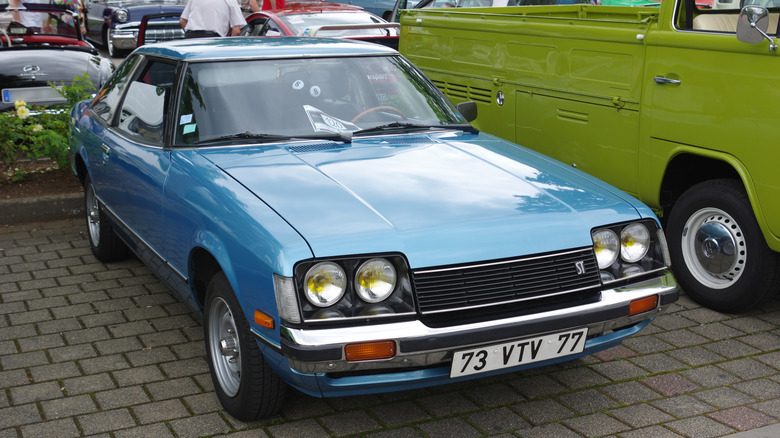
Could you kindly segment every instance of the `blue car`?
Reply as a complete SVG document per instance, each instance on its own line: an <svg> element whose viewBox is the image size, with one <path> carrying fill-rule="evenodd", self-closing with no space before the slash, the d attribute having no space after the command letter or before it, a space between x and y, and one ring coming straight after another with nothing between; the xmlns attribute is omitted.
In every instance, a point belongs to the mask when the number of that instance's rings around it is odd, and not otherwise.
<svg viewBox="0 0 780 438"><path fill-rule="evenodd" d="M678 287L671 274L664 235L652 211L626 194L571 167L471 127L477 106L469 101L454 108L434 85L394 49L369 43L322 38L291 37L269 38L236 37L174 41L141 47L128 56L93 100L79 103L72 110L70 153L74 170L85 187L86 222L92 254L106 263L134 253L203 319L207 354L216 393L227 412L241 421L272 415L281 407L288 386L318 398L399 391L495 375L574 359L615 345L640 330L678 298Z"/></svg>
<svg viewBox="0 0 780 438"><path fill-rule="evenodd" d="M180 15L186 4L187 0L84 0L86 12L87 38L92 41L105 47L110 57L123 57L137 47L139 29L144 16L153 14L170 13L176 13ZM145 37L145 43L151 43L185 37L179 25L179 16L172 16L161 20L156 20L149 24Z"/></svg>

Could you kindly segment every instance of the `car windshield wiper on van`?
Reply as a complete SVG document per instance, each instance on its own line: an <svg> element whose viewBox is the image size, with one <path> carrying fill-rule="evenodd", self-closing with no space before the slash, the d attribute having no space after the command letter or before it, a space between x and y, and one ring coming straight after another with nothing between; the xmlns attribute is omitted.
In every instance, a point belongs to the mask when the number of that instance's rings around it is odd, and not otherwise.
<svg viewBox="0 0 780 438"><path fill-rule="evenodd" d="M327 133L296 135L285 135L262 133L243 132L221 136L209 139L200 140L195 143L197 145L206 145L239 140L247 140L259 142L267 142L304 139L333 140L336 141L351 142L351 136L347 133Z"/></svg>

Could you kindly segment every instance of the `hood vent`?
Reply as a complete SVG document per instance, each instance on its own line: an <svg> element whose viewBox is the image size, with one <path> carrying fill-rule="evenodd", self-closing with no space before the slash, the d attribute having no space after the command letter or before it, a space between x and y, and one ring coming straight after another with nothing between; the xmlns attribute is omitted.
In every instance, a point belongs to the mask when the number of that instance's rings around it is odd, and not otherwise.
<svg viewBox="0 0 780 438"><path fill-rule="evenodd" d="M347 144L332 142L313 142L311 143L307 143L297 144L286 148L289 152L294 153L300 153L319 152L333 150L340 150L349 146Z"/></svg>

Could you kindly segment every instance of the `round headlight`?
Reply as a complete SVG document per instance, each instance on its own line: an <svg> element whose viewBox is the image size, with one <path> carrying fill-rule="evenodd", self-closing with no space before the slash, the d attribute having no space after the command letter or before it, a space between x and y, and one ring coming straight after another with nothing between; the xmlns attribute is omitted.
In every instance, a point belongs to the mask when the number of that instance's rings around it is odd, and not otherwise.
<svg viewBox="0 0 780 438"><path fill-rule="evenodd" d="M339 265L331 262L323 262L317 264L307 271L304 284L307 298L310 303L318 307L327 307L332 305L339 301L345 292L347 281L345 272Z"/></svg>
<svg viewBox="0 0 780 438"><path fill-rule="evenodd" d="M394 290L396 282L396 271L393 265L387 260L379 258L375 258L364 262L358 269L355 279L355 289L360 298L369 303L377 303L382 301L388 297Z"/></svg>
<svg viewBox="0 0 780 438"><path fill-rule="evenodd" d="M115 12L115 17L118 22L123 23L127 21L128 17L128 11L124 9L120 9Z"/></svg>
<svg viewBox="0 0 780 438"><path fill-rule="evenodd" d="M646 254L649 248L650 242L650 234L647 228L643 224L635 223L624 228L621 232L621 248L620 252L623 260L629 263L634 263L642 259Z"/></svg>
<svg viewBox="0 0 780 438"><path fill-rule="evenodd" d="M594 250L598 263L599 269L605 269L611 266L616 261L620 251L620 242L616 233L608 229L599 229L592 232L592 236L594 244Z"/></svg>

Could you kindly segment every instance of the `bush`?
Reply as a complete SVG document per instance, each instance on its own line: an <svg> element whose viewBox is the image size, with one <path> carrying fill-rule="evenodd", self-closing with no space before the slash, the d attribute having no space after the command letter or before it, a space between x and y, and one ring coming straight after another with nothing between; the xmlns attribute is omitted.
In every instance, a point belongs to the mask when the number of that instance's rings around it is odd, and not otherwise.
<svg viewBox="0 0 780 438"><path fill-rule="evenodd" d="M53 87L66 99L66 103L50 107L29 106L23 101L15 101L15 111L0 113L0 132L4 134L0 138L0 156L6 170L10 170L19 160L25 158L33 159L48 157L57 162L60 169L68 166L69 125L70 109L77 102L90 98L94 88L86 72L81 76L76 76L70 85L49 83Z"/></svg>

